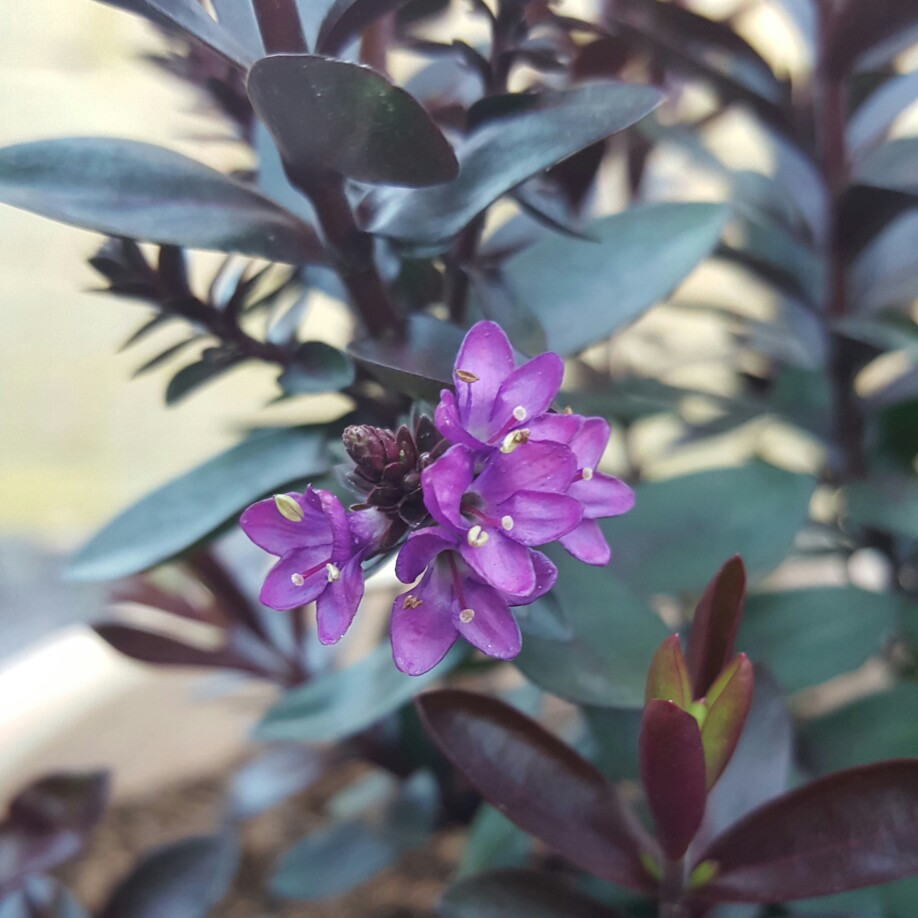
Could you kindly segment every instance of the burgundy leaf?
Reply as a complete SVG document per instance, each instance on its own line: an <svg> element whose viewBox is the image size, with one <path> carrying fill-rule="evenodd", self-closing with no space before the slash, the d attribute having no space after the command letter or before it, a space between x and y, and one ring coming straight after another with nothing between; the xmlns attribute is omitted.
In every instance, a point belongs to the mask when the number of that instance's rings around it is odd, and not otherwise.
<svg viewBox="0 0 918 918"><path fill-rule="evenodd" d="M861 54L895 35L909 31L918 23L918 10L913 3L906 0L842 0L831 19L824 65L834 76L842 76L855 62Z"/></svg>
<svg viewBox="0 0 918 918"><path fill-rule="evenodd" d="M704 898L720 901L771 902L825 895L890 881L918 873L918 759L902 759L883 762L834 774L780 797L752 812L714 840L697 860L717 862L718 868L714 878L698 892Z"/></svg>
<svg viewBox="0 0 918 918"><path fill-rule="evenodd" d="M685 710L693 701L687 670L678 635L674 634L664 641L653 657L648 671L645 695L645 701L661 700L670 701Z"/></svg>
<svg viewBox="0 0 918 918"><path fill-rule="evenodd" d="M642 781L661 847L671 860L681 858L700 825L704 813L706 798L705 764L700 732L695 717L668 701L655 700L648 703L644 711L639 742L639 749Z"/></svg>
<svg viewBox="0 0 918 918"><path fill-rule="evenodd" d="M409 0L335 0L322 22L316 42L317 53L333 56L340 56L349 43L359 37L361 33L375 21L406 4Z"/></svg>
<svg viewBox="0 0 918 918"><path fill-rule="evenodd" d="M744 564L740 556L736 555L728 560L710 581L696 609L687 649L687 660L695 698L702 698L733 655L735 638L739 626L746 586L746 573Z"/></svg>
<svg viewBox="0 0 918 918"><path fill-rule="evenodd" d="M608 881L639 890L652 889L652 883L641 865L641 852L652 853L653 846L624 809L615 789L589 763L541 726L508 705L491 698L459 690L443 690L422 695L416 702L428 732L446 755L488 801L527 832L531 833L576 865Z"/></svg>
<svg viewBox="0 0 918 918"><path fill-rule="evenodd" d="M24 788L9 804L8 825L21 829L36 831L67 829L80 833L88 832L100 819L108 801L110 789L109 773L103 771L84 773L59 773L47 775Z"/></svg>

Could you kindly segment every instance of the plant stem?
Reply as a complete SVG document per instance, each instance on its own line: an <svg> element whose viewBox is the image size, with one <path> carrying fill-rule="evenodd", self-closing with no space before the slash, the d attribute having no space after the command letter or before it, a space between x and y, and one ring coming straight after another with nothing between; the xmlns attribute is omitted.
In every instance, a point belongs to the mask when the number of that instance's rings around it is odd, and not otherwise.
<svg viewBox="0 0 918 918"><path fill-rule="evenodd" d="M683 857L675 861L663 858L663 875L661 879L660 906L660 918L687 918L688 913L683 901L683 897L685 882L685 863Z"/></svg>
<svg viewBox="0 0 918 918"><path fill-rule="evenodd" d="M253 4L265 49L268 54L306 52L307 48L298 11L295 0L254 0Z"/></svg>

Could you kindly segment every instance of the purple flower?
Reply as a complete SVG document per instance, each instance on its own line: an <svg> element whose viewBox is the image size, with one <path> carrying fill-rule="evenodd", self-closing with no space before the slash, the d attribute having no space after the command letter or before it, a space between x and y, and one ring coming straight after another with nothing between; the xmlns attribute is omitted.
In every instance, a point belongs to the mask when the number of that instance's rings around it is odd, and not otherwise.
<svg viewBox="0 0 918 918"><path fill-rule="evenodd" d="M466 335L455 362L453 377L456 392L444 390L434 416L438 431L451 442L465 445L475 451L512 446L515 433L546 412L557 394L562 380L564 366L561 358L553 353L542 354L516 368L511 344L500 326L492 322L482 321L474 325Z"/></svg>
<svg viewBox="0 0 918 918"><path fill-rule="evenodd" d="M509 453L497 452L488 457L477 476L475 453L464 445L455 445L422 473L422 487L427 508L436 521L453 537L458 539L458 553L480 579L499 591L512 597L528 596L536 586L537 574L532 547L553 541L572 531L581 522L582 510L577 500L564 494L576 475L576 460L573 451L563 444L544 442L523 444Z"/></svg>
<svg viewBox="0 0 918 918"><path fill-rule="evenodd" d="M338 499L330 492L309 487L304 494L280 494L252 505L242 515L240 523L247 536L258 546L280 558L267 575L260 594L261 603L276 610L289 610L315 601L317 606L318 637L323 644L331 644L340 640L352 621L364 591L361 562L370 549L367 539L374 528L364 514L352 514L351 521ZM361 525L350 525L358 517Z"/></svg>
<svg viewBox="0 0 918 918"><path fill-rule="evenodd" d="M596 520L626 513L634 507L635 497L632 488L613 476L597 471L597 466L607 446L612 431L604 419L596 417L584 418L577 415L547 415L531 424L529 435L532 443L546 441L567 443L576 458L576 473L566 493L581 504L583 520L572 530L559 538L560 542L571 555L585 563L600 566L610 563L611 551Z"/></svg>
<svg viewBox="0 0 918 918"><path fill-rule="evenodd" d="M395 598L392 609L390 629L394 660L398 669L410 675L419 675L433 668L444 656L460 635L485 654L500 659L510 659L518 655L521 645L521 634L509 606L528 604L552 588L557 576L557 569L543 554L533 551L535 582L529 594L522 597L508 597L479 579L456 550L461 544L459 538L435 527L415 532L402 548L396 564L396 574L402 582L410 583L425 573L415 588Z"/></svg>

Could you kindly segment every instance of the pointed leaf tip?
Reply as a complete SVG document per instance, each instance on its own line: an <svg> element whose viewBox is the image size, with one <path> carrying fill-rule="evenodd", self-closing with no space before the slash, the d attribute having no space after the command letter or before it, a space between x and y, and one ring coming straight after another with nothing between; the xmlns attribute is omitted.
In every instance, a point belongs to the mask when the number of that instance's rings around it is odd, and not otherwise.
<svg viewBox="0 0 918 918"><path fill-rule="evenodd" d="M691 687L686 664L678 634L673 634L662 643L652 659L648 672L645 697L646 701L661 700L670 701L685 711L692 701Z"/></svg>
<svg viewBox="0 0 918 918"><path fill-rule="evenodd" d="M705 760L707 789L713 787L731 758L741 735L751 705L754 685L754 676L752 664L745 654L739 654L731 664L712 685L706 700L707 712L701 732Z"/></svg>

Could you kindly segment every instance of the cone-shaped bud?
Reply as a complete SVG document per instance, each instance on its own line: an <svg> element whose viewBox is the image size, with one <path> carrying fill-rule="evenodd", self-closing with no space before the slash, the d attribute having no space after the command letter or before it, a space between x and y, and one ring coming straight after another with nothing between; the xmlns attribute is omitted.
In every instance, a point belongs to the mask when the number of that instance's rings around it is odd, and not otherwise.
<svg viewBox="0 0 918 918"><path fill-rule="evenodd" d="M706 695L711 685L733 656L735 639L741 618L746 586L746 572L742 559L737 555L728 560L711 580L696 609L687 646L687 663L692 685L692 696L697 699Z"/></svg>
<svg viewBox="0 0 918 918"><path fill-rule="evenodd" d="M706 786L710 791L728 763L736 747L748 714L752 699L754 684L753 666L745 654L739 654L714 682L705 700L707 711L701 732L701 737L704 754L706 774Z"/></svg>
<svg viewBox="0 0 918 918"><path fill-rule="evenodd" d="M359 472L370 482L377 482L381 480L385 468L388 463L387 450L387 439L394 439L392 433L367 425L353 425L346 428L342 435L342 440L347 453L354 462Z"/></svg>
<svg viewBox="0 0 918 918"><path fill-rule="evenodd" d="M678 634L673 634L662 643L651 661L646 682L645 701L661 700L670 701L685 711L692 702L691 688L685 659L681 647Z"/></svg>
<svg viewBox="0 0 918 918"><path fill-rule="evenodd" d="M676 860L682 857L698 829L703 818L706 800L705 763L700 731L695 717L670 701L652 700L645 706L639 740L639 750L642 782L661 848L669 859Z"/></svg>

